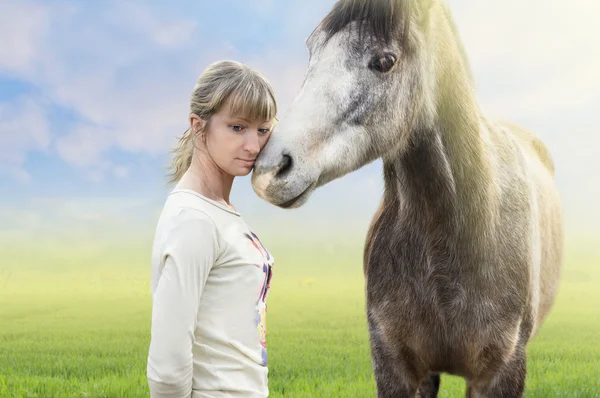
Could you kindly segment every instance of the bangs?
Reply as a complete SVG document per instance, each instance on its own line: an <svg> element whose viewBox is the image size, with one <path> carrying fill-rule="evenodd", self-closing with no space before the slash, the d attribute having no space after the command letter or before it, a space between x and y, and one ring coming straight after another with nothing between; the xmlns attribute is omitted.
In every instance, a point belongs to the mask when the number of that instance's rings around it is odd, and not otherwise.
<svg viewBox="0 0 600 398"><path fill-rule="evenodd" d="M270 89L265 82L264 82L257 76L250 74L243 77L232 89L226 99L229 103L230 110L230 114L235 116L244 117L250 120L269 121L275 119L277 112L276 102Z"/></svg>

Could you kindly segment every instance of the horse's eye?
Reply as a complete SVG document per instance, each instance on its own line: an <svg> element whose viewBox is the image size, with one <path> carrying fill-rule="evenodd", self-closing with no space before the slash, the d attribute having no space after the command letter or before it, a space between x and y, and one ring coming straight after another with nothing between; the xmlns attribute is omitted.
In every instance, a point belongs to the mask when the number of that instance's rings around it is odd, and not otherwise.
<svg viewBox="0 0 600 398"><path fill-rule="evenodd" d="M371 60L369 64L369 68L378 72L383 73L388 72L392 68L396 61L396 56L391 53L386 53L382 55L377 55Z"/></svg>

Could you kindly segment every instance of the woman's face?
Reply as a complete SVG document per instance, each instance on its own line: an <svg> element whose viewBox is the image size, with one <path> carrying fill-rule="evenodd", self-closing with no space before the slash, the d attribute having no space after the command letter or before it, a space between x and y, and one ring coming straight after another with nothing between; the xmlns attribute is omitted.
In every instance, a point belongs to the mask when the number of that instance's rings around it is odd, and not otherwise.
<svg viewBox="0 0 600 398"><path fill-rule="evenodd" d="M254 162L259 153L267 142L270 136L274 121L254 120L248 120L241 115L231 115L229 111L229 105L225 104L218 112L212 115L205 136L206 147L213 160L220 169L232 176L243 176L248 175L254 166ZM191 117L202 121L195 114Z"/></svg>

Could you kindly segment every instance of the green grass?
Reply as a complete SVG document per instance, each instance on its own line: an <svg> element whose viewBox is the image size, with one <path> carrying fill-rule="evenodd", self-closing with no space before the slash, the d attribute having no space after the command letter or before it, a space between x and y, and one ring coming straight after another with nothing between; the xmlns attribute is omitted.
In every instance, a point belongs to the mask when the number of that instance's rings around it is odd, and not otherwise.
<svg viewBox="0 0 600 398"><path fill-rule="evenodd" d="M149 254L147 245L110 245L99 243L93 244L78 243L42 246L34 250L23 244L1 246L2 266L0 270L0 397L103 397L148 397L145 374L150 322ZM272 397L374 397L375 393L364 313L361 242L338 244L307 241L293 250L289 245L271 244L263 239L275 256L277 261L269 299L268 342L270 365L269 383ZM600 270L598 257L582 250L571 249L568 253L563 280L557 302L540 333L528 348L528 373L526 397L600 397ZM461 378L443 376L440 397L461 397L465 391L465 384Z"/></svg>

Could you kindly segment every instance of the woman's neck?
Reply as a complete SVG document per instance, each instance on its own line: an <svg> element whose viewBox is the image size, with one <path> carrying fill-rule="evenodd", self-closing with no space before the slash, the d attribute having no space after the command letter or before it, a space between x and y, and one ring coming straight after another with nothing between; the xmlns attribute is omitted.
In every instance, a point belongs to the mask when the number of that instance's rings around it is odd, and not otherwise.
<svg viewBox="0 0 600 398"><path fill-rule="evenodd" d="M212 159L206 159L205 154L195 154L193 158L190 166L177 185L180 188L190 189L199 193L215 201L231 206L230 199L230 193L232 188L234 177L226 173L218 167Z"/></svg>

